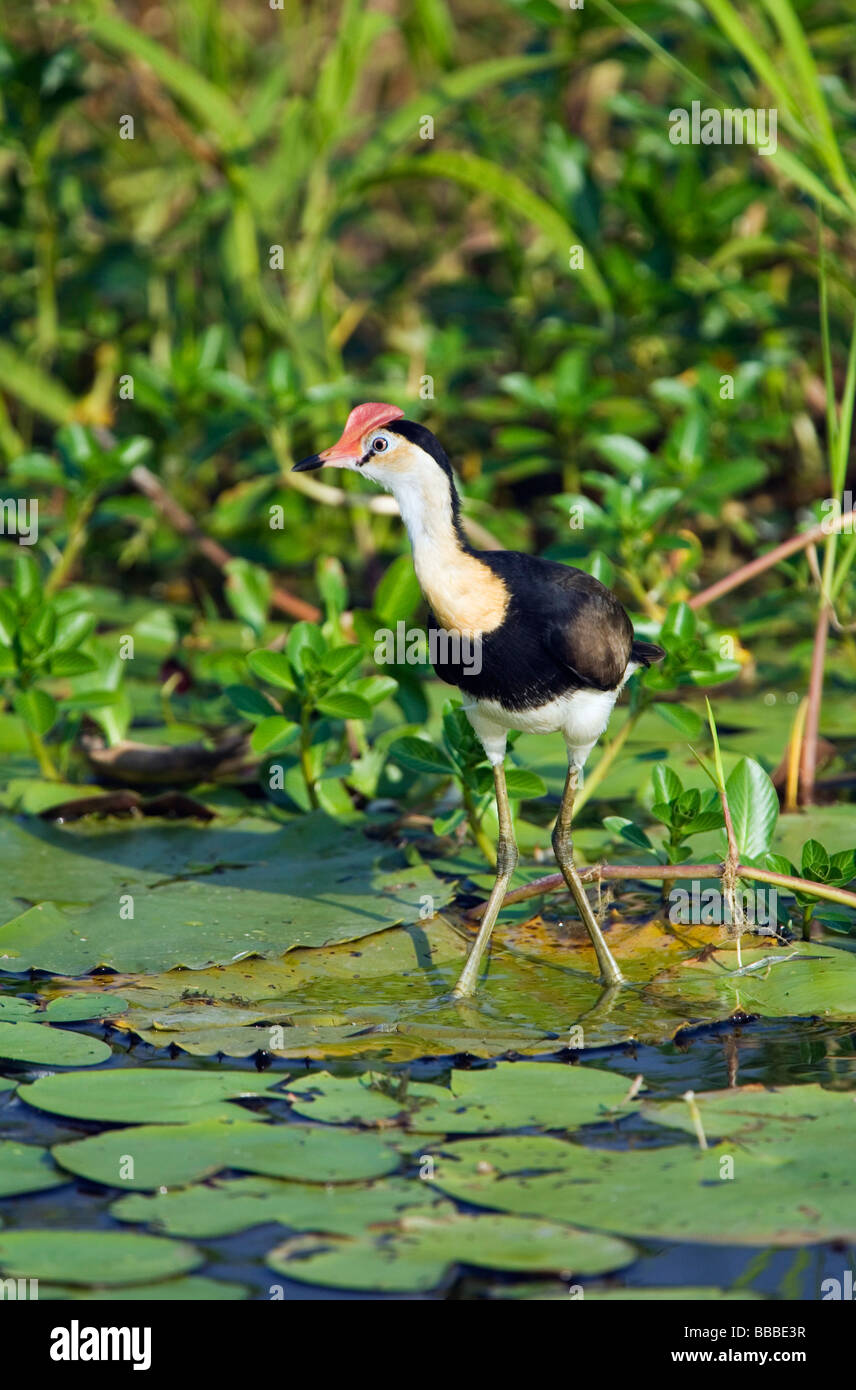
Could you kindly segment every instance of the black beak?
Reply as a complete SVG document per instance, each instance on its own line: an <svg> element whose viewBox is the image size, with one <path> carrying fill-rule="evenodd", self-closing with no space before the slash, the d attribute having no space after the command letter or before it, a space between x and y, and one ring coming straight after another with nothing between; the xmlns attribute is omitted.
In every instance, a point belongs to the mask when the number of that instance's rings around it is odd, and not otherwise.
<svg viewBox="0 0 856 1390"><path fill-rule="evenodd" d="M308 457L300 461L293 465L292 471L312 471L321 468L325 461L317 454Z"/></svg>

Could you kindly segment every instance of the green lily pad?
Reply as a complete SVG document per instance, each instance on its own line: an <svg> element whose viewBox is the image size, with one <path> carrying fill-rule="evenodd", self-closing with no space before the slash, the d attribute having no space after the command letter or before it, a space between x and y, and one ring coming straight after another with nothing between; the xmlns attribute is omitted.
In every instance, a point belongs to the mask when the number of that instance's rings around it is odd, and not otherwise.
<svg viewBox="0 0 856 1390"><path fill-rule="evenodd" d="M8 1141L0 1141L0 1198L45 1190L58 1186L68 1181L67 1175L58 1172L47 1150L38 1146Z"/></svg>
<svg viewBox="0 0 856 1390"><path fill-rule="evenodd" d="M457 1214L438 1216L407 1212L393 1226L356 1239L304 1237L285 1242L267 1255L267 1265L289 1278L322 1286L384 1292L424 1291L439 1286L458 1264L473 1264L486 1269L539 1272L552 1269L580 1275L601 1273L630 1264L636 1256L633 1247L621 1240L549 1222L494 1215L490 1218Z"/></svg>
<svg viewBox="0 0 856 1390"><path fill-rule="evenodd" d="M69 1171L108 1186L144 1190L182 1186L228 1169L321 1183L354 1181L384 1175L399 1166L400 1156L392 1147L373 1134L292 1124L274 1125L242 1122L209 1120L181 1125L143 1125L137 1128L111 1131L55 1146L51 1151L58 1164Z"/></svg>
<svg viewBox="0 0 856 1390"><path fill-rule="evenodd" d="M41 1077L33 1083L19 1087L19 1097L37 1108L72 1118L122 1124L139 1123L181 1123L212 1117L212 1109L221 1113L223 1118L248 1119L250 1113L227 1103L242 1097L259 1096L271 1091L284 1078L274 1075L263 1076L233 1071L185 1071L162 1067L147 1067L139 1070L118 1069L91 1073L72 1073Z"/></svg>
<svg viewBox="0 0 856 1390"><path fill-rule="evenodd" d="M55 997L48 1002L41 1016L45 1020L52 1023L70 1023L110 1017L120 1013L127 1007L127 1001L115 994L93 993L88 995L78 994L71 994Z"/></svg>
<svg viewBox="0 0 856 1390"><path fill-rule="evenodd" d="M511 1136L493 1139L471 1139L443 1145L434 1180L445 1193L478 1206L565 1221L632 1237L720 1244L790 1245L856 1238L856 1184L849 1149L817 1150L819 1134L813 1130L810 1137L781 1151L773 1145L759 1145L748 1152L731 1142L703 1151L691 1143L647 1150L601 1151L550 1137ZM722 1160L733 1160L733 1176L728 1177L729 1164Z"/></svg>
<svg viewBox="0 0 856 1390"><path fill-rule="evenodd" d="M848 1018L856 1017L856 954L832 946L795 942L788 946L769 946L745 948L745 938L740 967L733 947L686 960L655 979L653 987L656 992L675 993L686 1007L701 1007L706 1014L717 1003L721 1014L741 1011L771 1017L810 1016Z"/></svg>
<svg viewBox="0 0 856 1390"><path fill-rule="evenodd" d="M729 1290L716 1287L698 1286L675 1287L633 1286L617 1288L603 1288L587 1285L573 1296L583 1302L617 1302L634 1301L651 1302L698 1301L709 1302L732 1301L765 1301L763 1295L747 1289ZM569 1290L566 1284L535 1282L530 1281L522 1284L501 1284L488 1290L487 1295L490 1300L548 1301L569 1301Z"/></svg>
<svg viewBox="0 0 856 1390"><path fill-rule="evenodd" d="M24 828L10 821L0 823L0 855L7 866L7 892L37 905L0 926L0 967L19 972L32 967L77 976L104 964L125 972L166 970L179 965L200 968L250 955L279 955L294 948L352 941L398 923L418 923L429 899L435 911L449 901L451 889L423 865L377 868L378 847L359 832L348 830L320 814L303 817L282 828L256 818L239 820L209 830L183 824L133 827L43 826Z"/></svg>
<svg viewBox="0 0 856 1390"><path fill-rule="evenodd" d="M89 1066L105 1061L112 1055L111 1048L99 1039L42 1024L22 1021L18 1022L0 1022L0 1058L9 1060L54 1066Z"/></svg>
<svg viewBox="0 0 856 1390"><path fill-rule="evenodd" d="M371 1183L325 1186L262 1178L220 1180L176 1192L146 1196L134 1194L122 1197L111 1206L111 1215L122 1221L143 1223L164 1234L204 1239L234 1234L268 1222L277 1222L294 1230L357 1235L375 1224L395 1222L402 1212L420 1207L442 1212L454 1212L454 1205L442 1196L430 1182L395 1177Z"/></svg>
<svg viewBox="0 0 856 1390"><path fill-rule="evenodd" d="M100 1289L88 1290L77 1288L71 1285L39 1283L39 1300L70 1300L82 1302L153 1301L191 1301L198 1302L223 1301L236 1301L248 1298L250 1290L245 1286L216 1279L190 1275L182 1278L166 1279L162 1282L111 1288L107 1291Z"/></svg>
<svg viewBox="0 0 856 1390"><path fill-rule="evenodd" d="M14 996L0 998L0 1021L9 1022L17 1022L28 1018L37 1013L37 1006L30 1001Z"/></svg>
<svg viewBox="0 0 856 1390"><path fill-rule="evenodd" d="M835 1092L813 1084L770 1088L754 1085L723 1091L696 1093L693 1099L707 1140L736 1139L742 1146L760 1143L785 1144L792 1140L814 1144L819 1153L829 1143L852 1143L856 1135L856 1096L851 1092ZM696 1134L693 1114L687 1101L650 1103L642 1107L644 1115L658 1123Z"/></svg>
<svg viewBox="0 0 856 1390"><path fill-rule="evenodd" d="M319 1074L291 1087L292 1107L299 1113L318 1120L347 1123L355 1120L368 1124L398 1119L413 1130L432 1134L489 1132L531 1126L566 1130L605 1119L617 1118L629 1087L625 1078L592 1068L548 1063L520 1062L476 1071L454 1070L449 1088L426 1085L410 1085L401 1101L373 1085L365 1078L341 1078Z"/></svg>
<svg viewBox="0 0 856 1390"><path fill-rule="evenodd" d="M0 1273L12 1277L30 1278L72 1285L138 1285L187 1272L202 1263L203 1257L193 1246L156 1236L136 1233L99 1231L36 1230L0 1231Z"/></svg>

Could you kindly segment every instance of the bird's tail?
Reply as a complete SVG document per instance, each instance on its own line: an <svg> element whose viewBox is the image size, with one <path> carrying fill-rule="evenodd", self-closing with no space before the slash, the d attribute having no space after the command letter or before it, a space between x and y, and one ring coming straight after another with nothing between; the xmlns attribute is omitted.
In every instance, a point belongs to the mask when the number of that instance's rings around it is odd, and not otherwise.
<svg viewBox="0 0 856 1390"><path fill-rule="evenodd" d="M666 654L664 649L656 644L638 639L634 639L631 648L631 660L639 663L647 667L654 663L662 661Z"/></svg>

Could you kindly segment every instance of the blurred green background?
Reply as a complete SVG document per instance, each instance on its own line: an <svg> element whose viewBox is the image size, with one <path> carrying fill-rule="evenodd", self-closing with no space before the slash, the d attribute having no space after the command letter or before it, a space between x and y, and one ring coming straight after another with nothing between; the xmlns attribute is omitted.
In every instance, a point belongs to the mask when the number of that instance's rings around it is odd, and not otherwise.
<svg viewBox="0 0 856 1390"><path fill-rule="evenodd" d="M291 577L310 600L314 559L325 552L347 559L358 598L366 600L386 560L406 544L397 521L355 505L317 506L317 480L289 476L289 463L329 439L355 400L390 399L438 432L461 469L474 518L502 541L573 559L601 549L617 568L621 597L648 614L793 528L800 511L829 496L818 301L818 214L824 213L834 373L842 377L852 315L854 192L846 166L854 142L856 22L846 3L748 6L589 2L582 11L551 0L400 0L265 4L180 0L173 4L7 6L2 57L0 444L5 459L52 448L55 428L72 419L149 441L151 460L175 498L234 552ZM117 463L86 559L89 580L116 576L143 592L156 576L184 585L187 549L123 480ZM778 153L765 159L749 148L672 145L667 113L698 100L733 106L780 105ZM60 549L73 518L56 496L41 515ZM585 531L569 528L569 501L585 491ZM218 601L216 576L200 563L196 579ZM285 507L284 528L269 529L269 504ZM723 374L734 377L734 399L721 399ZM570 269L571 247L583 247L583 269Z"/></svg>

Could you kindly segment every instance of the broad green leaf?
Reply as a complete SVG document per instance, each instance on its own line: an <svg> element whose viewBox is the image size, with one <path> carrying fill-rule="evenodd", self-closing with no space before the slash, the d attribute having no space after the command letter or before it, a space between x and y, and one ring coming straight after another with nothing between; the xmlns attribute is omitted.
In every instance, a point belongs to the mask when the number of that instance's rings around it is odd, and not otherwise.
<svg viewBox="0 0 856 1390"><path fill-rule="evenodd" d="M443 751L425 739L409 736L399 740L390 747L390 757L401 766L411 771L446 776L451 775L455 770L451 761Z"/></svg>
<svg viewBox="0 0 856 1390"><path fill-rule="evenodd" d="M726 780L726 794L738 849L741 857L753 859L765 853L769 848L779 811L778 797L769 776L759 764L750 758L742 758Z"/></svg>
<svg viewBox="0 0 856 1390"><path fill-rule="evenodd" d="M296 690L294 676L289 658L283 653L258 650L248 654L247 663L254 675L264 682L289 691Z"/></svg>
<svg viewBox="0 0 856 1390"><path fill-rule="evenodd" d="M116 1285L140 1284L182 1273L203 1263L203 1256L191 1246L180 1242L146 1234L106 1231L82 1231L51 1229L34 1230L0 1230L0 1274L11 1277L52 1280L73 1285L103 1285L106 1289Z"/></svg>
<svg viewBox="0 0 856 1390"><path fill-rule="evenodd" d="M372 708L368 701L356 694L348 691L341 691L324 696L317 701L316 706L319 711L333 718L365 720L371 718Z"/></svg>

